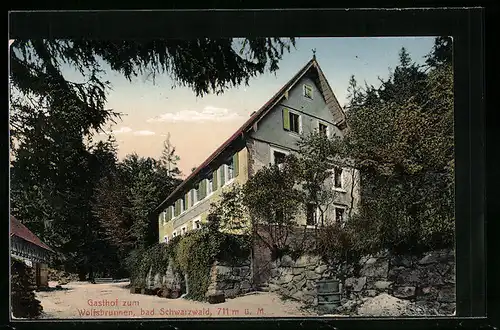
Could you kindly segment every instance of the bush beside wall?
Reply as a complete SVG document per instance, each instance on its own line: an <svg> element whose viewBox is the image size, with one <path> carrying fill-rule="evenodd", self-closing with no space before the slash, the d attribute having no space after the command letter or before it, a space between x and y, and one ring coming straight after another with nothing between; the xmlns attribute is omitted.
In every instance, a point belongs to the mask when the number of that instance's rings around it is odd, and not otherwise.
<svg viewBox="0 0 500 330"><path fill-rule="evenodd" d="M12 313L15 318L37 318L41 313L43 309L40 303L40 301L35 298L34 270L23 262L13 259L11 261L11 293Z"/></svg>

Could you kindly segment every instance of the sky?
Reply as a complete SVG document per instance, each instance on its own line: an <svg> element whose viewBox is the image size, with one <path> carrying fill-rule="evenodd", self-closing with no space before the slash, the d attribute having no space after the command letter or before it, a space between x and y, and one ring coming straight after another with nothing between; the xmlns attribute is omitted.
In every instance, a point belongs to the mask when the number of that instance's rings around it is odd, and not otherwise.
<svg viewBox="0 0 500 330"><path fill-rule="evenodd" d="M110 81L113 90L108 94L107 107L123 114L122 119L111 127L107 127L108 135L112 131L118 143L118 155L121 160L125 155L135 152L140 156L159 158L165 138L170 132L170 141L176 148L176 152L180 159L178 166L184 177L190 173L192 168L199 165L246 121L252 112L257 110L265 103L313 57L312 49L316 49L316 58L341 105L346 103L348 83L351 75L355 76L359 84L379 84L378 77L386 78L389 74L389 70L397 65L400 48L405 47L414 61L423 64L425 55L431 51L434 41L433 37L404 37L378 38L296 38L296 48L285 54L279 64L280 68L275 74L267 73L250 80L248 86L242 86L228 90L222 95L209 95L197 98L191 89L180 87L172 88L172 80L166 75L159 76L154 83L144 77L138 77L130 82L117 73L107 73L103 78ZM105 139L107 133L101 133L100 138Z"/></svg>

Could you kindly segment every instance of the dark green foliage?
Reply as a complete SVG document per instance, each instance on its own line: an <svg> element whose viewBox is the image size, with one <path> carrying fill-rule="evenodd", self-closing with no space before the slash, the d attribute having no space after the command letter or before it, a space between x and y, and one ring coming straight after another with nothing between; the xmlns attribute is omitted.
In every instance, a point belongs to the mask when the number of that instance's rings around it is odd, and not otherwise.
<svg viewBox="0 0 500 330"><path fill-rule="evenodd" d="M34 288L35 290L34 281L34 270L23 263L23 262L13 259L11 261L11 293L12 313L14 317L21 318L37 318L41 313L43 309L39 301L35 297Z"/></svg>
<svg viewBox="0 0 500 330"><path fill-rule="evenodd" d="M346 147L362 174L362 206L356 221L365 238L357 240L365 243L368 248L384 248L399 251L421 250L444 247L452 247L454 242L454 164L453 117L453 74L449 56L442 50L452 46L437 39L435 48L428 58L435 66L425 71L411 62L407 54L402 50L400 63L391 77L382 83L381 87L362 91L351 82L351 89L357 90L348 108L349 133L344 140Z"/></svg>

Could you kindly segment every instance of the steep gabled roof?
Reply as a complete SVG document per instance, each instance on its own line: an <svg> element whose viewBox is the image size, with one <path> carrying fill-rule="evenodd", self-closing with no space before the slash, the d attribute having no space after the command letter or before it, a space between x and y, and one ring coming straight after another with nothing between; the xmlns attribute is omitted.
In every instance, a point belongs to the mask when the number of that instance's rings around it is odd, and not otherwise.
<svg viewBox="0 0 500 330"><path fill-rule="evenodd" d="M16 236L24 240L40 247L44 249L49 251L54 252L51 248L44 243L34 234L25 226L20 222L13 216L10 216L10 236Z"/></svg>
<svg viewBox="0 0 500 330"><path fill-rule="evenodd" d="M316 76L315 82L325 100L326 104L332 112L335 123L339 128L343 128L345 123L345 114L319 65L315 57L314 57L289 80L279 91L258 110L252 114L250 118L228 139L218 148L199 166L154 210L157 211L163 208L171 199L175 197L189 184L194 182L198 174L223 152L239 137L247 132L271 110L277 105L286 94L289 91L297 84L304 75L314 69Z"/></svg>

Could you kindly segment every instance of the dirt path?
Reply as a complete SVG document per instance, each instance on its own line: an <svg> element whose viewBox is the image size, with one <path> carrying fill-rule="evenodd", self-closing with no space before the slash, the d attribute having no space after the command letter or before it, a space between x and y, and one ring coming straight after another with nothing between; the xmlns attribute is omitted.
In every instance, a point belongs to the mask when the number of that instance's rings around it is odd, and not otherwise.
<svg viewBox="0 0 500 330"><path fill-rule="evenodd" d="M206 303L187 300L182 298L176 299L168 299L152 296L131 293L126 287L127 283L100 284L78 283L64 284L63 289L41 292L37 292L37 298L41 301L46 317L62 319L73 318L95 319L102 318L153 318L230 317L277 317L314 316L314 313L304 310L298 302L281 300L279 296L269 293L255 293L233 299L229 299L224 303L213 305Z"/></svg>

